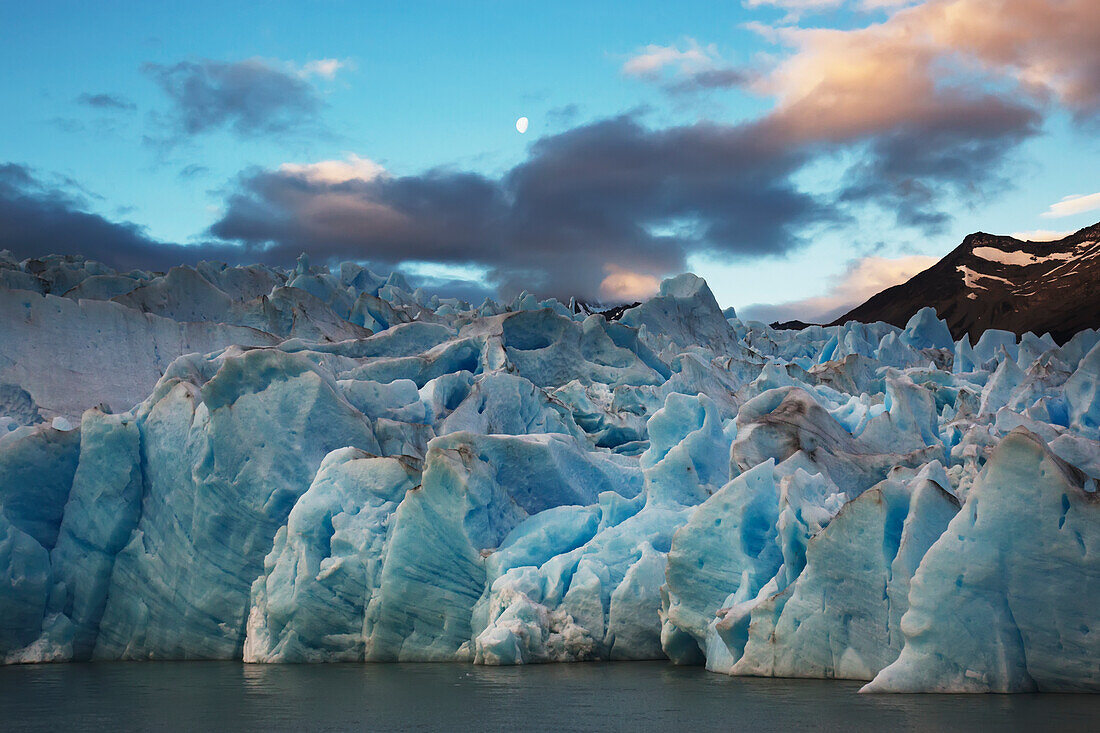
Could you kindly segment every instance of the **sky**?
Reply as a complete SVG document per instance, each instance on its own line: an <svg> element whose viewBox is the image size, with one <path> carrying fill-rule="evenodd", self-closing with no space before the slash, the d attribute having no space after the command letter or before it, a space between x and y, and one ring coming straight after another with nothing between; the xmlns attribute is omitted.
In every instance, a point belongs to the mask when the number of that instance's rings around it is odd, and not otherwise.
<svg viewBox="0 0 1100 733"><path fill-rule="evenodd" d="M825 320L927 267L975 230L1047 240L1100 221L1100 4L1094 0L728 0L661 2L302 2L85 2L0 3L0 246L23 258L51 253L80 253L121 269L160 269L201 259L291 265L302 251L316 264L358 260L381 272L397 269L440 292L476 300L520 291L617 303L646 297L664 277L690 270L706 278L719 302L753 318Z"/></svg>

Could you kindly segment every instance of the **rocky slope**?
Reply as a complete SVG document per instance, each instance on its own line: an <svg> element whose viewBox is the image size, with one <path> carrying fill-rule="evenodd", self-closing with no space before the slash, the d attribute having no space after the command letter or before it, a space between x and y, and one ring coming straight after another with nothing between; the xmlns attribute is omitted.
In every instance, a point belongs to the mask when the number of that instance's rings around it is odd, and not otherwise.
<svg viewBox="0 0 1100 733"><path fill-rule="evenodd" d="M1100 327L1100 222L1055 242L1035 242L981 233L972 234L939 262L902 284L884 290L834 321L834 326L852 320L868 323L882 321L901 327L920 309L930 305L944 319L956 339L967 333L974 343L986 329L1006 330L1021 335L1029 331L1037 335L1049 332L1060 344L1082 329Z"/></svg>

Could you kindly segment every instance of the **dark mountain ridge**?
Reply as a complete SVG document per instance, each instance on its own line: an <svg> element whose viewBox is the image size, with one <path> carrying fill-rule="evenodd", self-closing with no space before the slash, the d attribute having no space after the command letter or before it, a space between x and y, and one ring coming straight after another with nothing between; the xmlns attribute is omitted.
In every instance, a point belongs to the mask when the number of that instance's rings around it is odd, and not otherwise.
<svg viewBox="0 0 1100 733"><path fill-rule="evenodd" d="M1061 344L1084 328L1100 328L1100 222L1054 242L1036 242L978 232L967 236L962 243L940 261L901 284L884 290L829 324L836 325L852 320L863 322L883 321L902 327L922 307L933 306L957 339L967 333L973 343L987 329L1001 329L1021 334L1030 331L1038 335L1048 332Z"/></svg>

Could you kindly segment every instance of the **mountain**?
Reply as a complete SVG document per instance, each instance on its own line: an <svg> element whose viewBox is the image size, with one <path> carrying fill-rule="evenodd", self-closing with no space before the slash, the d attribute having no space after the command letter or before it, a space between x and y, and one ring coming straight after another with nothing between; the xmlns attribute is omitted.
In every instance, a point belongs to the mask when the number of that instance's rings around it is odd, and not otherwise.
<svg viewBox="0 0 1100 733"><path fill-rule="evenodd" d="M884 321L901 327L922 307L932 306L947 323L955 339L966 333L973 342L987 329L1001 329L1021 334L1029 331L1038 335L1049 332L1060 344L1084 328L1100 328L1100 222L1054 242L1035 242L977 232L966 237L959 246L934 265L901 284L882 291L834 321L833 326L853 320L864 322Z"/></svg>

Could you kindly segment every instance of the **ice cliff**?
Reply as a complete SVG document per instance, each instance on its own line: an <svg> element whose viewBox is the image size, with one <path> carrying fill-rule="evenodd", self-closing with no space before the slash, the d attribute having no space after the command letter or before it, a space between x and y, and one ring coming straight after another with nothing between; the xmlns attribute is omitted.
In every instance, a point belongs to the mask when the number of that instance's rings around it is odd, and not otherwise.
<svg viewBox="0 0 1100 733"><path fill-rule="evenodd" d="M1066 342L994 331L958 342L929 308L901 329L881 323L778 330L722 312L702 279L683 274L616 320L531 295L474 305L412 289L398 274L383 278L360 267L231 267L210 263L158 273L120 273L72 256L17 262L0 259L0 634L0 659L9 663L101 659L242 659L255 662L444 660L491 664L665 658L729 674L864 679L870 691L1100 690L1100 333L1084 330Z"/></svg>

